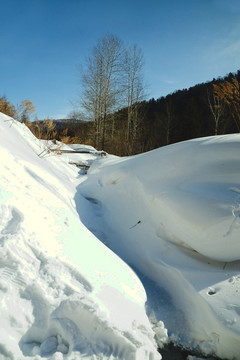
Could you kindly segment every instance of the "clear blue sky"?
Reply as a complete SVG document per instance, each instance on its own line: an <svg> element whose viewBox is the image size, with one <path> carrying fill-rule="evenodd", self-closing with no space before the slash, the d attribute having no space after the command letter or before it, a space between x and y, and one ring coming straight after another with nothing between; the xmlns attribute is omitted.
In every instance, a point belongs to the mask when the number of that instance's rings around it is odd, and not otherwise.
<svg viewBox="0 0 240 360"><path fill-rule="evenodd" d="M65 117L72 109L71 101L76 100L80 92L79 65L83 63L98 39L109 33L116 35L127 43L136 44L143 49L145 60L145 79L148 84L148 98L158 98L179 89L188 88L198 83L205 82L215 77L222 76L240 69L240 0L93 0L2 0L0 22L0 96L5 94L10 102L18 104L24 99L30 99L35 105L39 119L49 116L54 118Z"/></svg>

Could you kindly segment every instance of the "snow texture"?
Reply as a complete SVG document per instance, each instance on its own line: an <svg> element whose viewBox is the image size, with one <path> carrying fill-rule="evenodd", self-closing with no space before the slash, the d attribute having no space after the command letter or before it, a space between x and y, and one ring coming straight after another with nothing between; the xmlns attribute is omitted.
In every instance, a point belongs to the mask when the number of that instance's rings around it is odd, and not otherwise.
<svg viewBox="0 0 240 360"><path fill-rule="evenodd" d="M38 360L45 358L53 360L67 359L106 360L153 360L162 359L158 349L169 341L188 348L198 350L202 354L231 360L240 359L240 186L240 134L235 134L197 139L180 143L135 156L122 158L109 155L100 158L93 148L77 144L71 147L61 144L37 140L25 126L4 115L0 114L0 319L0 360L31 359ZM48 148L60 147L71 150L89 149L91 154L60 154L48 152ZM91 166L87 173L70 164L72 162L80 162ZM198 358L189 355L189 360Z"/></svg>
<svg viewBox="0 0 240 360"><path fill-rule="evenodd" d="M68 160L55 155L38 157L46 144L37 140L25 126L1 114L0 123L0 151L1 155L0 174L1 178L0 187L0 316L1 320L0 343L0 359L35 359L46 358L54 360L59 359L87 359L91 360L114 359L160 359L151 325L145 311L146 293L140 281L133 271L116 255L98 240L82 223L76 210L75 198L76 186L82 179L78 169L68 164Z"/></svg>

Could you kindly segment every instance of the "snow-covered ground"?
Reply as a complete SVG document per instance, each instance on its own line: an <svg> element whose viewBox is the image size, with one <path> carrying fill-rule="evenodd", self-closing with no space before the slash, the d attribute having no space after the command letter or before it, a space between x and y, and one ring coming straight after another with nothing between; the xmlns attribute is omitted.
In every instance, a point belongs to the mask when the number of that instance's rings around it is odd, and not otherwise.
<svg viewBox="0 0 240 360"><path fill-rule="evenodd" d="M94 233L125 261L133 267L141 279L148 296L147 308L149 316L159 321L163 320L170 336L186 346L197 347L205 354L214 354L223 358L240 359L240 196L240 134L204 138L183 142L133 157L104 159L94 162L88 173L86 181L79 185L78 189L92 204L92 208L104 218L94 224L88 216L84 222Z"/></svg>
<svg viewBox="0 0 240 360"><path fill-rule="evenodd" d="M0 359L47 358L57 360L65 358L74 360L81 359L160 359L151 325L145 312L146 293L139 279L129 267L117 256L97 239L80 221L75 202L76 187L82 180L78 169L68 164L69 158L44 153L40 156L46 144L39 142L24 125L16 122L1 114L0 121L0 268ZM164 338L165 330L160 322L159 328ZM85 206L84 199L78 203L78 207Z"/></svg>
<svg viewBox="0 0 240 360"><path fill-rule="evenodd" d="M204 354L229 359L240 359L240 289L240 135L229 135L198 139L169 146L136 156L123 158L112 156L101 157L96 154L66 154L48 153L45 149L54 145L37 140L25 126L0 113L0 321L0 359L39 359L43 357L54 360L67 359L106 360L156 360L162 358L157 349L169 340ZM79 162L92 165L87 173L68 163ZM81 146L75 145L75 150Z"/></svg>

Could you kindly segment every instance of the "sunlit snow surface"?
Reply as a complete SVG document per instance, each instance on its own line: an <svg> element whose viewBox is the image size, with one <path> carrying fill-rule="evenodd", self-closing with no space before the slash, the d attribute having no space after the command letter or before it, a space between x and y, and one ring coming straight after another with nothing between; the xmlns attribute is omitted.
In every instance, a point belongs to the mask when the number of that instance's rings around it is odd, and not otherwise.
<svg viewBox="0 0 240 360"><path fill-rule="evenodd" d="M26 127L1 114L0 119L0 312L0 359L71 359L102 360L106 359L141 360L153 360L162 358L156 348L167 340L166 327L171 341L193 349L198 349L204 354L230 359L240 359L240 155L240 135L229 135L192 140L131 157L121 158L109 155L103 158L95 155L79 154L52 155L44 150L53 144L37 141ZM68 163L78 161L91 165L87 175Z"/></svg>
<svg viewBox="0 0 240 360"><path fill-rule="evenodd" d="M87 216L84 223L104 242L123 259L134 268L144 284L148 298L147 308L149 316L157 321L163 320L171 338L186 346L197 347L204 353L230 359L240 359L240 200L240 134L199 139L183 142L136 156L123 158L106 158L95 162L89 170L87 180L79 185L78 190L93 204L92 209L103 218L97 223L93 223Z"/></svg>
<svg viewBox="0 0 240 360"><path fill-rule="evenodd" d="M76 210L75 197L76 187L82 180L78 169L68 164L69 159L47 153L42 157L38 156L46 145L36 140L24 125L16 122L1 114L0 119L0 242L0 359L17 359L32 358L37 360L42 357L50 359L87 359L91 360L110 359L160 359L152 328L145 311L146 294L138 278L130 268L92 234L82 223ZM158 327L164 339L166 332L161 322ZM78 207L84 206L86 199L78 202Z"/></svg>

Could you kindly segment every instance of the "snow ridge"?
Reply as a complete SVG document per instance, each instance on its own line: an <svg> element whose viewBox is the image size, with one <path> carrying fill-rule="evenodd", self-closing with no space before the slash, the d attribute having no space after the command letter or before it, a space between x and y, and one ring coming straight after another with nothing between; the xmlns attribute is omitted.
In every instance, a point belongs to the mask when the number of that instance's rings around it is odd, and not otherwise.
<svg viewBox="0 0 240 360"><path fill-rule="evenodd" d="M121 359L132 360L157 360L161 358L157 350L153 331L145 312L146 295L143 286L132 270L111 251L102 244L82 223L77 212L74 199L76 192L76 183L81 182L84 175L79 174L79 170L68 164L70 159L55 156L39 157L45 144L35 138L25 126L0 113L0 153L1 157L0 170L0 314L1 321L0 342L0 359L36 359L45 358L55 360L63 359L77 360L83 358L87 360Z"/></svg>
<svg viewBox="0 0 240 360"><path fill-rule="evenodd" d="M240 263L239 238L239 217L240 161L237 150L240 146L240 134L234 134L193 140L169 146L136 156L123 158L101 159L90 168L87 180L79 185L78 190L87 199L91 199L92 214L97 211L103 215L101 221L95 218L94 233L125 261L132 266L140 277L147 292L148 302L148 313L158 321L163 320L169 332L169 338L186 347L198 348L205 355L213 354L224 359L239 359L240 347L239 289L237 284L233 287L231 282L232 276L239 276ZM166 293L170 299L169 303L155 299L156 294L164 299ZM92 231L92 222L86 217L85 223ZM103 233L101 223L108 230ZM176 316L175 322L171 316Z"/></svg>

